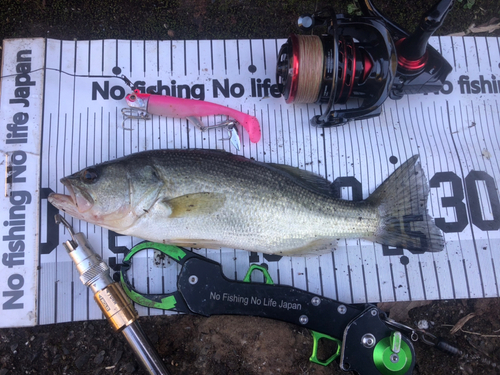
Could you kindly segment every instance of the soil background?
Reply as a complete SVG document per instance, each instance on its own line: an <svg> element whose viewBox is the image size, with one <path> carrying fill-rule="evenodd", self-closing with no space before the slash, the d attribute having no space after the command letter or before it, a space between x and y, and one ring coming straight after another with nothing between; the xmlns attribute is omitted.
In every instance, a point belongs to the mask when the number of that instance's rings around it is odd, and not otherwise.
<svg viewBox="0 0 500 375"><path fill-rule="evenodd" d="M335 2L288 0L197 0L175 1L143 0L0 0L0 38L45 37L68 40L80 40L108 38L165 40L170 39L283 38L296 31L297 15L311 12L326 5L333 6L339 14L357 12L354 1L339 0ZM343 374L336 363L323 367L309 362L312 346L312 338L308 331L298 326L262 318L234 316L205 317L184 315L141 317L139 322L155 346L172 375L191 374ZM144 374L123 337L113 331L106 321L90 321L22 328L0 329L0 375L15 374ZM461 351L461 355L449 355L419 341L415 343L416 363L414 374L437 375L462 374L499 374L500 356L500 298L456 300L424 302L402 302L380 305L392 318L411 326L427 324L427 332L442 338ZM465 34L499 36L500 1L496 0L463 0L457 2L436 35ZM403 1L399 0L374 1L381 11L408 31L414 30L425 10L431 7L434 0ZM453 334L449 331L454 326L459 329Z"/></svg>

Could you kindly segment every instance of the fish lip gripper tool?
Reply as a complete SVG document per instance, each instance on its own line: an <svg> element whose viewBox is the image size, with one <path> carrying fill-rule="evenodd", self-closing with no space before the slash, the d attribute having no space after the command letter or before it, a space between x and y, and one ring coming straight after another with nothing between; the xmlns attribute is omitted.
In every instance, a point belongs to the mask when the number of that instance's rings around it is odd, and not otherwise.
<svg viewBox="0 0 500 375"><path fill-rule="evenodd" d="M62 223L71 235L71 239L62 244L75 264L83 284L91 289L94 294L95 301L114 330L123 334L145 371L152 375L168 375L169 373L154 347L142 329L137 320L139 316L132 303L119 284L112 279L109 272L109 267L94 250L82 232L75 233L71 225L61 216L57 213L55 220L57 224Z"/></svg>
<svg viewBox="0 0 500 375"><path fill-rule="evenodd" d="M206 316L217 315L243 315L263 317L292 323L309 329L314 337L313 351L310 360L317 364L328 365L335 360L339 360L340 367L347 371L354 371L361 375L398 375L411 374L415 364L415 354L412 342L414 334L409 338L401 332L405 326L393 324L386 314L372 304L350 305L285 285L275 285L265 267L255 264L251 265L243 281L234 281L225 277L220 264L183 248L171 245L161 244L146 241L135 245L125 257L118 274L125 292L131 300L143 306ZM181 266L177 281L177 291L165 294L142 294L135 290L128 279L127 274L132 265L132 257L139 251L153 249L169 257ZM328 358L324 360L318 358L318 346L321 339L329 340L337 344L336 351ZM254 271L263 273L265 282L260 283L251 282L251 276Z"/></svg>

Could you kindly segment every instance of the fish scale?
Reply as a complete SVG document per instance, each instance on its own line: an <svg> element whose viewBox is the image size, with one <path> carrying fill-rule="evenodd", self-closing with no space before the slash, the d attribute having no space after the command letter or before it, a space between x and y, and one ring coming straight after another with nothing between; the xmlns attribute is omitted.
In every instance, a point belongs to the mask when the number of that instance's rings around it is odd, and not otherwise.
<svg viewBox="0 0 500 375"><path fill-rule="evenodd" d="M422 251L441 251L444 245L442 234L427 212L426 203L428 191L427 182L415 155L403 164L366 200L359 202L338 199L333 196L330 182L322 177L309 172L283 165L264 163L225 152L212 150L156 150L137 153L90 167L60 180L68 189L71 195L51 194L48 200L56 207L79 219L93 223L117 232L151 241L186 246L213 248L226 247L275 254L304 254L331 248L339 238L361 238L387 245Z"/></svg>

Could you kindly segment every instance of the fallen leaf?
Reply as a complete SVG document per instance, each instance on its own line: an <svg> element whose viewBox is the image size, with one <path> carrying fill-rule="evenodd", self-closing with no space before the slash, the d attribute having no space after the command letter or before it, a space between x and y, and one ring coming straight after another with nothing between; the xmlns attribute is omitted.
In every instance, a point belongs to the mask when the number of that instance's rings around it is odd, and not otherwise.
<svg viewBox="0 0 500 375"><path fill-rule="evenodd" d="M490 160L491 156L491 154L486 148L482 150L482 156L488 160Z"/></svg>
<svg viewBox="0 0 500 375"><path fill-rule="evenodd" d="M500 24L499 19L495 17L496 18L493 18L488 22L484 24L476 26L475 24L471 24L467 29L465 32L461 32L449 34L451 36L463 36L469 34L487 33L491 33L496 30L500 29Z"/></svg>
<svg viewBox="0 0 500 375"><path fill-rule="evenodd" d="M428 305L432 303L432 301L407 301L403 302L386 302L377 304L377 307L381 310L388 313L389 317L394 320L398 322L404 322L409 320L409 311L415 308Z"/></svg>
<svg viewBox="0 0 500 375"><path fill-rule="evenodd" d="M452 335L459 331L469 320L476 316L476 314L474 313L469 313L469 314L462 318L455 324L450 331L450 335L451 333Z"/></svg>

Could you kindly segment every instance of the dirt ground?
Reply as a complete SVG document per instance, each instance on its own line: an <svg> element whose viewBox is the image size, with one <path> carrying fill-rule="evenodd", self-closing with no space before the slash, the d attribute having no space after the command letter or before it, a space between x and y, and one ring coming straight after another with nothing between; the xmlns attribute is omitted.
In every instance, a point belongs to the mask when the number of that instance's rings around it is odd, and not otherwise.
<svg viewBox="0 0 500 375"><path fill-rule="evenodd" d="M47 37L65 39L97 39L101 38L152 39L266 38L285 37L294 30L297 16L329 2L286 0L281 1L245 0L132 1L108 0L1 0L0 5L0 37ZM308 331L300 327L262 318L231 316L204 317L180 315L141 318L140 323L158 351L172 375L191 374L343 374L336 363L323 367L309 362L312 346L312 338ZM15 374L143 374L124 338L112 330L106 321L93 321L0 330L0 375ZM415 342L416 364L413 374L438 375L461 374L498 374L500 363L500 298L490 299L435 301L421 306L417 303L399 303L381 306L395 319L412 326L427 324L429 333L443 339L464 353L452 356L422 342ZM458 0L438 34L481 32L499 36L500 1L496 0ZM434 0L407 2L402 6L400 0L374 1L384 13L409 30L414 28L422 13ZM355 11L352 1L343 0L333 3L338 12ZM459 329L453 334L449 332L454 326Z"/></svg>
<svg viewBox="0 0 500 375"><path fill-rule="evenodd" d="M250 375L293 374L308 375L345 374L335 362L324 368L308 361L312 348L312 337L306 329L293 325L263 318L235 316L216 316L207 318L198 316L176 315L139 318L140 324L157 349L171 375L242 374ZM6 329L0 330L0 375L15 374L138 374L146 374L136 362L133 354L121 334L113 332L106 321L91 321L24 328ZM401 322L413 326L427 322L429 327L426 331L444 340L461 351L462 355L452 356L420 341L415 343L416 365L413 373L420 375L443 375L456 374L465 375L496 374L500 372L496 365L500 363L500 298L491 299L439 301L407 310L411 305L400 303L384 306ZM470 314L475 314L454 334L450 334L451 328Z"/></svg>

